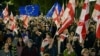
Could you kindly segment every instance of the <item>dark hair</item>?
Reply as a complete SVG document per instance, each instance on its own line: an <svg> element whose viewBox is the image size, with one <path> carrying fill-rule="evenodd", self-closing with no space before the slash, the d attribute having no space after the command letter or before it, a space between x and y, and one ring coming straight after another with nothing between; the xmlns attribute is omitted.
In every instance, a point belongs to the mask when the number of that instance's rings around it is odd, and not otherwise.
<svg viewBox="0 0 100 56"><path fill-rule="evenodd" d="M26 46L25 45L23 41L21 43L23 44L21 45L20 44L18 40L17 45L18 46Z"/></svg>
<svg viewBox="0 0 100 56"><path fill-rule="evenodd" d="M95 52L97 51L93 48L91 48L91 52Z"/></svg>
<svg viewBox="0 0 100 56"><path fill-rule="evenodd" d="M52 32L49 32L45 33L51 37L53 37L51 33Z"/></svg>

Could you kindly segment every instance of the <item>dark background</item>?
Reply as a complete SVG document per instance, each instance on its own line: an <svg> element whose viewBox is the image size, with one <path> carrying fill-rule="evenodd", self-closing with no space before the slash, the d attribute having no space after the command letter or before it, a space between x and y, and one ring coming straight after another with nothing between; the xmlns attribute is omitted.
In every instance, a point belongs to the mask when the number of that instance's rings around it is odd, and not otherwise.
<svg viewBox="0 0 100 56"><path fill-rule="evenodd" d="M18 9L20 6L23 6L31 4L39 4L41 12L45 15L55 2L58 1L62 7L63 2L66 8L66 2L67 4L69 0L0 0L0 11L2 11L5 7L8 2L9 8L9 13L11 11L15 14L13 15L19 14ZM77 18L79 18L82 6L81 6L83 1L85 0L77 0L75 1L77 5L75 12L76 13L75 16ZM91 7L90 8L90 14L92 14L93 9L95 2L90 2Z"/></svg>

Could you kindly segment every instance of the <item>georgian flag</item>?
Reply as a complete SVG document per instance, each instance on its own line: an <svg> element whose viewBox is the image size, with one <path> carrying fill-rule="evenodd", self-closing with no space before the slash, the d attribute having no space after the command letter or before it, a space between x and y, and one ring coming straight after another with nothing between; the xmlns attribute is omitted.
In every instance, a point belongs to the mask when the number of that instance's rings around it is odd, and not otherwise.
<svg viewBox="0 0 100 56"><path fill-rule="evenodd" d="M76 31L76 33L79 35L80 39L79 37L79 41L81 44L84 39L85 39L88 28L88 24L89 14L89 0L85 0L83 5L82 10L78 24Z"/></svg>
<svg viewBox="0 0 100 56"><path fill-rule="evenodd" d="M6 24L8 22L9 18L8 6L8 4L3 11L2 14L3 12L3 18L4 18L3 22Z"/></svg>
<svg viewBox="0 0 100 56"><path fill-rule="evenodd" d="M58 4L56 4L55 9L52 16L53 20L55 23L58 29L60 26L60 21L58 8Z"/></svg>
<svg viewBox="0 0 100 56"><path fill-rule="evenodd" d="M46 37L42 42L41 47L41 51L40 49L41 55L43 55L45 49L45 45L46 47L49 43L49 39Z"/></svg>
<svg viewBox="0 0 100 56"><path fill-rule="evenodd" d="M15 19L12 12L11 13L9 19L9 21L8 28L13 31L17 33L18 33L16 24L16 20Z"/></svg>
<svg viewBox="0 0 100 56"><path fill-rule="evenodd" d="M69 0L69 2L66 8L62 17L63 20L62 25L56 34L57 34L57 35L62 33L66 28L70 26L70 23L71 25L74 20L75 7L75 0Z"/></svg>
<svg viewBox="0 0 100 56"><path fill-rule="evenodd" d="M22 15L23 25L23 27L27 29L29 25L28 26L29 20L27 15Z"/></svg>
<svg viewBox="0 0 100 56"><path fill-rule="evenodd" d="M97 0L94 8L93 15L92 13L93 20L97 22L96 29L96 35L97 39L100 39L100 0Z"/></svg>
<svg viewBox="0 0 100 56"><path fill-rule="evenodd" d="M60 13L61 23L62 25L63 20L62 15L63 17L64 11L64 4L63 2L62 8Z"/></svg>

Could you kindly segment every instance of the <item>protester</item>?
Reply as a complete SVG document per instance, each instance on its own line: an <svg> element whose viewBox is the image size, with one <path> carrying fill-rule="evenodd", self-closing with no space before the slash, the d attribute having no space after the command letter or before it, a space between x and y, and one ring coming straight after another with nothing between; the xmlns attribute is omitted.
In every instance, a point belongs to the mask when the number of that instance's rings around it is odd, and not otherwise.
<svg viewBox="0 0 100 56"><path fill-rule="evenodd" d="M93 48L91 48L90 51L90 56L96 56L96 50Z"/></svg>
<svg viewBox="0 0 100 56"><path fill-rule="evenodd" d="M67 43L66 48L63 53L64 56L77 56L71 44L69 43Z"/></svg>
<svg viewBox="0 0 100 56"><path fill-rule="evenodd" d="M81 55L84 56L89 56L89 50L87 48L83 48L81 52Z"/></svg>
<svg viewBox="0 0 100 56"><path fill-rule="evenodd" d="M25 45L23 41L22 37L20 37L18 38L17 47L17 55L20 56L21 56L22 51Z"/></svg>
<svg viewBox="0 0 100 56"><path fill-rule="evenodd" d="M54 38L53 40L52 35L51 33L46 33L46 38L43 40L41 48L43 48L41 50L41 54L42 56L45 52L46 53L50 54L50 56L57 56L57 49L55 48L57 48L54 42ZM44 47L44 45L45 45L45 46Z"/></svg>
<svg viewBox="0 0 100 56"><path fill-rule="evenodd" d="M0 50L0 56L14 56L13 52L12 52L10 48L9 50L9 44L7 43L5 43L3 47L3 50Z"/></svg>
<svg viewBox="0 0 100 56"><path fill-rule="evenodd" d="M17 56L17 53L15 43L14 45L13 41L11 37L9 37L6 39L6 43L8 43L10 49L14 54L14 56Z"/></svg>
<svg viewBox="0 0 100 56"><path fill-rule="evenodd" d="M38 56L37 52L37 48L33 46L33 42L30 38L27 42L26 48L25 46L22 51L21 56Z"/></svg>

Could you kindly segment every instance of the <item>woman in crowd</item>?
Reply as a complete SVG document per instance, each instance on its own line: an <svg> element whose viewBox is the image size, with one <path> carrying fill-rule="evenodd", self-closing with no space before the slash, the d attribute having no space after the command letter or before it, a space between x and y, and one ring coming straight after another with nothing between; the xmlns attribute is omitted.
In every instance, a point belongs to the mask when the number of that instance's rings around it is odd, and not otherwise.
<svg viewBox="0 0 100 56"><path fill-rule="evenodd" d="M73 44L73 38L75 34L74 31L71 31L69 37L68 38L68 42L72 44Z"/></svg>
<svg viewBox="0 0 100 56"><path fill-rule="evenodd" d="M46 33L46 38L42 41L41 50L41 55L44 55L42 54L47 53L51 56L57 56L57 48L54 42L54 38L53 40L52 35L51 33Z"/></svg>
<svg viewBox="0 0 100 56"><path fill-rule="evenodd" d="M89 56L89 50L87 48L83 48L81 52L81 55L84 56Z"/></svg>
<svg viewBox="0 0 100 56"><path fill-rule="evenodd" d="M91 48L90 51L90 56L96 56L96 50L93 48Z"/></svg>
<svg viewBox="0 0 100 56"><path fill-rule="evenodd" d="M20 37L18 38L17 47L17 55L20 56L21 56L21 53L24 47L25 46L22 38Z"/></svg>
<svg viewBox="0 0 100 56"><path fill-rule="evenodd" d="M14 56L13 53L9 48L9 44L7 43L5 43L3 47L3 50L0 51L0 56Z"/></svg>
<svg viewBox="0 0 100 56"><path fill-rule="evenodd" d="M100 40L98 40L100 39L96 40L95 46L96 52L96 56L100 56Z"/></svg>
<svg viewBox="0 0 100 56"><path fill-rule="evenodd" d="M17 56L16 47L14 43L13 42L11 37L9 37L6 39L6 43L8 43L10 51L11 49L14 54L14 56Z"/></svg>
<svg viewBox="0 0 100 56"><path fill-rule="evenodd" d="M63 53L64 56L76 56L76 54L73 48L72 49L72 45L69 43L67 43L66 48Z"/></svg>

